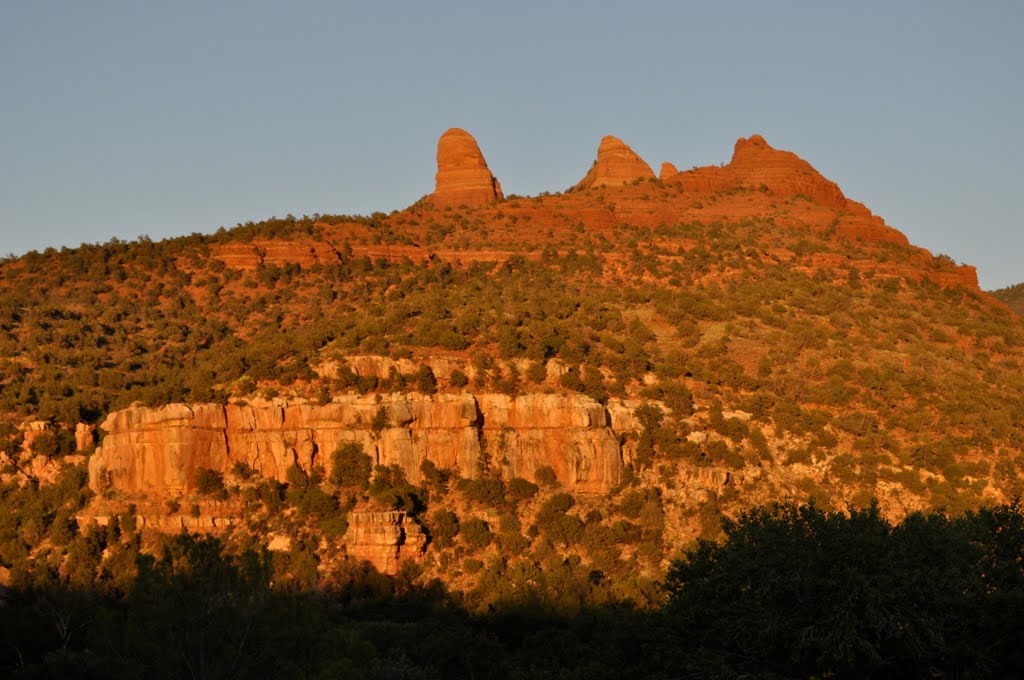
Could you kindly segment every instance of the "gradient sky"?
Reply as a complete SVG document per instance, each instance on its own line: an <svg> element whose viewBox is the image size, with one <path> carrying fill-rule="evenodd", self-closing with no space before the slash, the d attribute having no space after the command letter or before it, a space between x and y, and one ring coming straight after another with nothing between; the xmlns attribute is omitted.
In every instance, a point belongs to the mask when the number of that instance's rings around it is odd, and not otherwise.
<svg viewBox="0 0 1024 680"><path fill-rule="evenodd" d="M527 2L145 2L11 1L0 3L0 254L144 235L156 239L287 214L360 213L401 208L433 190L435 139L450 126L473 132L507 194L564 190L584 176L602 134L618 135L655 167L666 159L681 168L729 161L736 138L760 132L774 146L795 152L919 245L978 267L982 286L989 289L1024 281L1024 236L1021 201L1024 171L1024 2L1010 2Z"/></svg>

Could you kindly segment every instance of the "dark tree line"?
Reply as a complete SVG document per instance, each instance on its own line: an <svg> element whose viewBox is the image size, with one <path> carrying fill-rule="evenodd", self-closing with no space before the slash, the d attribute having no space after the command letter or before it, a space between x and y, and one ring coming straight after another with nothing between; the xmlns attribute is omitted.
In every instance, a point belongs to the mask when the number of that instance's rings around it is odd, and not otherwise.
<svg viewBox="0 0 1024 680"><path fill-rule="evenodd" d="M389 579L366 566L348 565L343 579L328 592L299 591L274 585L272 558L262 550L229 551L218 539L181 535L154 553L137 555L135 577L125 589L73 586L42 577L18 589L6 591L0 613L0 669L13 678L674 678L958 678L1019 677L1024 661L1024 517L1019 502L953 517L919 513L893 525L874 508L846 513L824 511L812 506L779 505L754 510L726 524L722 543L702 542L675 563L666 580L667 603L654 611L607 603L567 615L539 601L526 599L483 614L469 615L456 594L437 582L421 583L411 570Z"/></svg>

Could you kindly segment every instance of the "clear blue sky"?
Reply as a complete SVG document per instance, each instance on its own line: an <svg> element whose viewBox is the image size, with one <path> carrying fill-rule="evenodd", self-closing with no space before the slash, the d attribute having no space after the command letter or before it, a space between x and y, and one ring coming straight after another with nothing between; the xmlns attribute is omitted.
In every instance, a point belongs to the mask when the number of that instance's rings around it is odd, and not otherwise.
<svg viewBox="0 0 1024 680"><path fill-rule="evenodd" d="M983 288L1024 281L1024 147L1024 3L1018 2L529 2L140 2L11 0L0 4L0 254L146 235L155 239L289 213L364 213L405 207L433 189L435 139L450 126L472 131L508 194L564 190L585 174L603 134L619 135L656 168L665 159L682 168L728 161L735 138L760 132L775 146L795 151L919 245L978 266Z"/></svg>

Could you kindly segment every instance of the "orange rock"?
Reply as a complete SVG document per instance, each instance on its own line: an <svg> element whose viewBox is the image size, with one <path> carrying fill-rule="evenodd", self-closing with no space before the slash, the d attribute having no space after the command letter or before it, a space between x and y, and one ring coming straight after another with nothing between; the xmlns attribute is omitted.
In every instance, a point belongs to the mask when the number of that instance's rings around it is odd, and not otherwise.
<svg viewBox="0 0 1024 680"><path fill-rule="evenodd" d="M659 175L659 179L664 180L675 175L679 173L678 169L672 163L668 162L663 162L660 171Z"/></svg>
<svg viewBox="0 0 1024 680"><path fill-rule="evenodd" d="M437 206L484 205L503 198L500 184L490 171L475 139L466 131L452 127L439 138L437 153L437 161L436 188L430 199Z"/></svg>
<svg viewBox="0 0 1024 680"><path fill-rule="evenodd" d="M76 426L75 436L76 442L76 451L82 451L92 447L95 442L95 432L96 426L92 424L78 423Z"/></svg>
<svg viewBox="0 0 1024 680"><path fill-rule="evenodd" d="M667 180L683 186L687 191L713 193L738 189L757 190L773 196L788 198L805 198L809 204L826 207L836 211L837 233L848 238L908 245L909 241L902 233L886 225L881 218L872 214L864 205L846 198L839 187L794 153L773 148L759 134L736 141L732 161L724 167L708 166L682 172Z"/></svg>
<svg viewBox="0 0 1024 680"><path fill-rule="evenodd" d="M845 207L846 199L837 185L820 174L808 163L791 152L773 149L760 135L754 135L749 138L741 138L736 143L733 157L728 168L738 184L750 188L767 188L774 193L788 195L802 195L822 205L837 208Z"/></svg>
<svg viewBox="0 0 1024 680"><path fill-rule="evenodd" d="M318 464L330 472L331 454L342 442L358 442L377 465L399 465L413 483L419 482L424 459L470 478L479 475L483 450L502 452L500 472L508 478L517 476L533 479L538 468L550 466L568 490L603 494L619 483L624 469L619 434L612 430L612 417L604 406L586 396L575 394L526 394L515 398L497 394L409 394L389 394L378 401L376 395L343 395L324 405L280 400L243 405L173 404L160 408L134 407L110 414L100 427L108 434L89 460L90 485L99 492L107 485L124 492L176 496L194 492L198 470L203 467L229 474L236 463L244 463L264 476L284 481L288 467L296 465L308 471ZM382 408L388 425L382 429L371 426Z"/></svg>
<svg viewBox="0 0 1024 680"><path fill-rule="evenodd" d="M281 266L291 263L306 267L335 264L341 259L342 253L328 243L299 238L292 240L258 239L248 242L229 243L217 246L214 250L214 255L232 269L253 270L261 265L270 266Z"/></svg>
<svg viewBox="0 0 1024 680"><path fill-rule="evenodd" d="M403 561L419 559L426 547L426 536L419 525L404 512L396 511L387 512L351 512L348 517L348 528L343 541L346 547L346 552L357 559L369 561L377 569L383 573L394 575Z"/></svg>
<svg viewBox="0 0 1024 680"><path fill-rule="evenodd" d="M574 188L587 188L605 186L620 186L634 181L638 179L654 179L655 175L649 165L627 145L617 138L612 136L605 136L600 143L596 161L586 175Z"/></svg>

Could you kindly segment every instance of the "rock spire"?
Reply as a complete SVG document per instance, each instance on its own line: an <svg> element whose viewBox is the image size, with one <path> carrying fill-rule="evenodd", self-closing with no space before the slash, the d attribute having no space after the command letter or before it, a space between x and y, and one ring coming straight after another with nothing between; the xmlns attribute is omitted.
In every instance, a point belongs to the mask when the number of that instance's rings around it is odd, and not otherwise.
<svg viewBox="0 0 1024 680"><path fill-rule="evenodd" d="M668 178L678 174L679 172L675 165L669 162L663 162L661 166L659 175L659 179L664 180Z"/></svg>
<svg viewBox="0 0 1024 680"><path fill-rule="evenodd" d="M453 128L446 131L439 139L437 150L437 163L436 186L431 198L434 204L439 206L484 205L503 198L500 184L490 171L475 139L465 130Z"/></svg>

